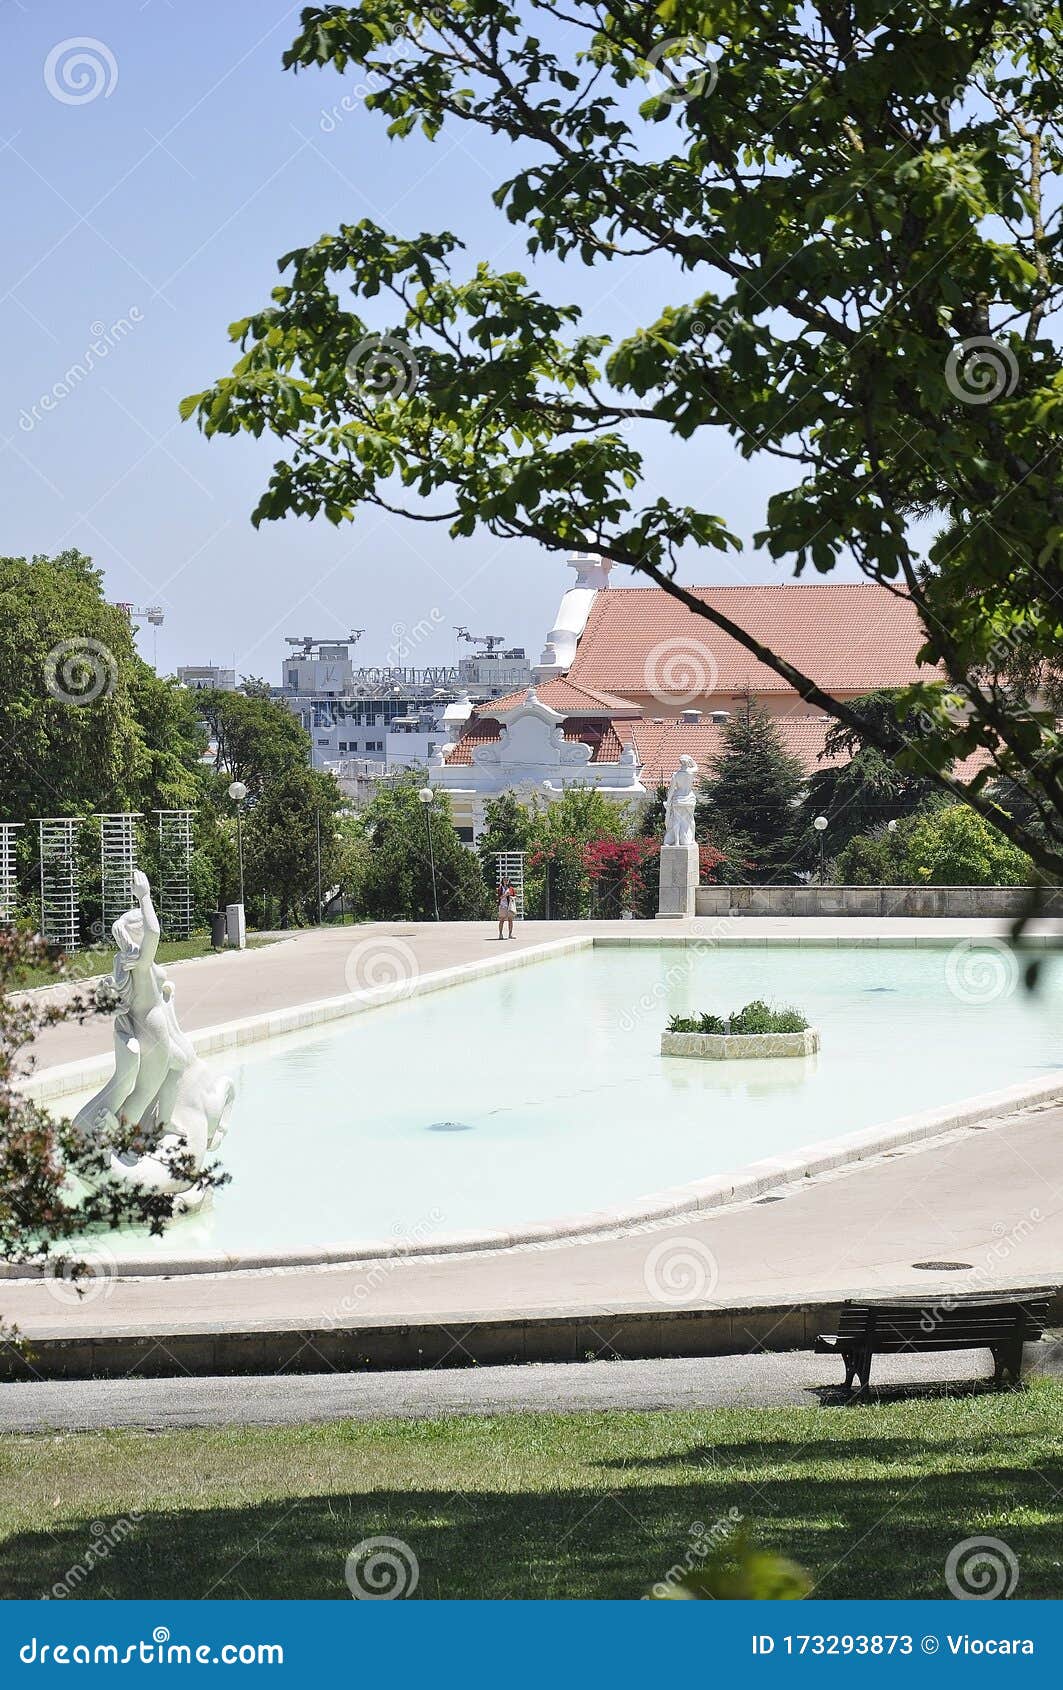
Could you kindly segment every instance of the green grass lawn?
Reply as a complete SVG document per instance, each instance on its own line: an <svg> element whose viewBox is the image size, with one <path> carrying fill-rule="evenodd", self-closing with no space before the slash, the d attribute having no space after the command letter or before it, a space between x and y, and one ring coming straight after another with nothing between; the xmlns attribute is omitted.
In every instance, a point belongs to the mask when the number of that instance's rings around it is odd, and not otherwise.
<svg viewBox="0 0 1063 1690"><path fill-rule="evenodd" d="M60 980L80 980L98 977L109 972L113 963L114 946L86 949L75 953L66 959ZM224 954L212 951L208 932L194 934L186 940L161 942L156 959L162 965L199 957ZM13 989L24 989L57 983L57 977L53 970L42 966L26 971L13 982ZM248 934L247 948L254 948L278 942L272 938Z"/></svg>
<svg viewBox="0 0 1063 1690"><path fill-rule="evenodd" d="M1061 1383L1040 1380L1023 1393L928 1395L848 1407L464 1418L271 1429L18 1436L0 1439L0 1596L32 1598L46 1592L124 1517L142 1516L70 1594L116 1598L348 1598L345 1557L364 1538L387 1534L408 1544L421 1565L417 1597L636 1598L698 1552L699 1535L737 1510L756 1545L776 1549L807 1568L819 1598L945 1597L944 1564L951 1547L983 1533L1004 1540L1019 1561L1018 1597L1058 1597L1063 1586Z"/></svg>

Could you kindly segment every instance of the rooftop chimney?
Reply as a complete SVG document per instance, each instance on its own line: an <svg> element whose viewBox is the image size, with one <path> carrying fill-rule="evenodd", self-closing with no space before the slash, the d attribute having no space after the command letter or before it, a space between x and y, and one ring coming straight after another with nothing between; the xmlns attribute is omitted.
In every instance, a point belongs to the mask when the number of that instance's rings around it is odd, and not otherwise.
<svg viewBox="0 0 1063 1690"><path fill-rule="evenodd" d="M680 721L685 724L692 725L699 725L703 716L700 710L692 707L683 709L680 714Z"/></svg>

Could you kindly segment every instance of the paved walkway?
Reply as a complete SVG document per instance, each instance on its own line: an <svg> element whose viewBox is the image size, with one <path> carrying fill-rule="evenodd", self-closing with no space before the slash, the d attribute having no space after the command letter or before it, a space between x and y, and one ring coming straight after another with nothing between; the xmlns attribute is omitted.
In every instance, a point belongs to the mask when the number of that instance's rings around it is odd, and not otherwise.
<svg viewBox="0 0 1063 1690"><path fill-rule="evenodd" d="M168 966L177 991L181 1023L189 1031L347 993L378 981L373 965L374 946L385 959L389 941L400 941L420 974L487 958L509 948L527 949L554 939L586 933L649 939L685 934L726 943L786 937L817 943L878 936L924 942L1006 934L1007 926L996 920L730 917L683 922L539 922L517 923L513 940L499 942L491 923L381 923L307 930L263 948L211 955ZM35 1048L39 1067L79 1060L109 1051L112 1041L109 1020L96 1016L82 1025L62 1024L42 1033ZM1030 934L1063 933L1063 921L1032 923Z"/></svg>
<svg viewBox="0 0 1063 1690"><path fill-rule="evenodd" d="M281 1426L341 1420L408 1419L529 1412L558 1413L618 1410L685 1410L736 1406L781 1407L836 1400L841 1367L835 1358L791 1354L596 1362L381 1373L341 1373L276 1377L139 1379L5 1384L0 1390L0 1434L129 1428L153 1430L203 1426ZM968 1353L879 1359L875 1368L875 1393L987 1381L992 1369L986 1354ZM1051 1365L1056 1350L1047 1343L1028 1353L1028 1360L1042 1349Z"/></svg>

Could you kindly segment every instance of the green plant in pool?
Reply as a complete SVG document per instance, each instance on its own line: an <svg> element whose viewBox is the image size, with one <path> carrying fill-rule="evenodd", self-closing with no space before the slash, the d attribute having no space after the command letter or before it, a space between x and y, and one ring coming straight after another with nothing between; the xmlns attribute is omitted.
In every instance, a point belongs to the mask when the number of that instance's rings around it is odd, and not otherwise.
<svg viewBox="0 0 1063 1690"><path fill-rule="evenodd" d="M809 1023L803 1015L792 1007L774 1009L760 1000L754 1000L730 1017L729 1031L734 1034L798 1033L807 1029Z"/></svg>
<svg viewBox="0 0 1063 1690"><path fill-rule="evenodd" d="M809 1027L808 1019L793 1007L772 1008L761 1000L754 1000L726 1019L706 1013L694 1016L673 1015L668 1022L668 1032L685 1033L747 1035L775 1033L801 1033Z"/></svg>
<svg viewBox="0 0 1063 1690"><path fill-rule="evenodd" d="M669 1032L685 1033L724 1034L726 1030L724 1021L715 1015L702 1014L698 1016L687 1016L675 1015L671 1017L668 1026Z"/></svg>

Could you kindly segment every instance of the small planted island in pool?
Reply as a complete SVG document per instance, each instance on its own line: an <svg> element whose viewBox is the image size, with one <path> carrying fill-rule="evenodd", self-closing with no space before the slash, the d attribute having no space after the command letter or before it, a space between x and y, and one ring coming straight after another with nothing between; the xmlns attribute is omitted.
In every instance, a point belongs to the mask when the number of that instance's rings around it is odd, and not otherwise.
<svg viewBox="0 0 1063 1690"><path fill-rule="evenodd" d="M812 1055L820 1049L819 1029L810 1027L806 1017L794 1008L773 1009L761 1000L754 1000L727 1018L705 1013L695 1016L673 1015L661 1036L660 1049L662 1056L691 1057L711 1060L801 1057Z"/></svg>

